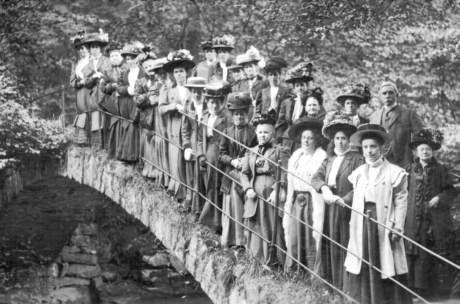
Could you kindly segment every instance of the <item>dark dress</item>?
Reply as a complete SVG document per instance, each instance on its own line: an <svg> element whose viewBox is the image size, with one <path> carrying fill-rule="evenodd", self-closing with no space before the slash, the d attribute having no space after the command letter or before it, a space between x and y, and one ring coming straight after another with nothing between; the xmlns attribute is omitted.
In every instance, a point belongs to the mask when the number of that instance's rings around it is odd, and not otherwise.
<svg viewBox="0 0 460 304"><path fill-rule="evenodd" d="M457 193L450 180L448 170L434 159L424 168L418 158L414 162L407 166L405 170L409 173L408 182L408 207L405 230L405 235L421 245L448 259L452 260L456 254L455 247L455 233L450 213L451 203ZM437 290L442 289L451 289L455 275L450 267L446 264L412 243L405 241L406 251L409 267L409 283L412 288ZM437 207L428 208L428 202L436 196L440 197Z"/></svg>
<svg viewBox="0 0 460 304"><path fill-rule="evenodd" d="M90 143L91 133L91 121L89 113L88 115L90 103L90 91L82 82L84 79L84 75L77 76L76 72L76 68L79 62L78 60L72 64L72 70L70 80L70 84L76 91L76 108L77 114L73 124L75 128L74 143L81 145L87 145Z"/></svg>

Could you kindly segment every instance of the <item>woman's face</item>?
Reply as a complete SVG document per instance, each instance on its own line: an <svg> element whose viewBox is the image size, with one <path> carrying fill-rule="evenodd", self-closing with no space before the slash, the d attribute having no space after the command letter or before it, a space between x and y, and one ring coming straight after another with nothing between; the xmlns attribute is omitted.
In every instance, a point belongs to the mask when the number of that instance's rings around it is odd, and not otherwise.
<svg viewBox="0 0 460 304"><path fill-rule="evenodd" d="M253 78L257 76L257 67L255 63L251 62L252 63L247 63L243 65L244 72L247 78Z"/></svg>
<svg viewBox="0 0 460 304"><path fill-rule="evenodd" d="M210 113L216 115L214 114L218 114L221 111L222 107L222 101L220 97L206 97L207 107Z"/></svg>
<svg viewBox="0 0 460 304"><path fill-rule="evenodd" d="M303 92L307 90L307 86L306 82L302 81L295 81L293 87L294 91L297 96L300 96Z"/></svg>
<svg viewBox="0 0 460 304"><path fill-rule="evenodd" d="M77 51L78 54L80 58L85 58L89 54L88 49L86 46L87 45L80 45L76 47Z"/></svg>
<svg viewBox="0 0 460 304"><path fill-rule="evenodd" d="M313 116L317 114L318 113L320 108L319 103L317 99L313 97L308 97L307 101L306 99L305 110L309 116Z"/></svg>
<svg viewBox="0 0 460 304"><path fill-rule="evenodd" d="M216 56L216 51L213 49L212 49L209 48L204 50L205 56L207 61L211 61L215 60L217 55Z"/></svg>
<svg viewBox="0 0 460 304"><path fill-rule="evenodd" d="M217 53L218 59L221 62L227 62L227 61L229 57L229 50L227 49L218 49Z"/></svg>
<svg viewBox="0 0 460 304"><path fill-rule="evenodd" d="M101 48L100 44L96 42L92 42L91 44L90 42L90 51L92 56L97 57L101 54Z"/></svg>
<svg viewBox="0 0 460 304"><path fill-rule="evenodd" d="M203 88L190 88L190 93L193 101L197 104L202 104L203 90Z"/></svg>
<svg viewBox="0 0 460 304"><path fill-rule="evenodd" d="M345 133L341 131L340 131L336 133L334 137L334 144L337 149L341 152L347 151L349 148L349 139Z"/></svg>
<svg viewBox="0 0 460 304"><path fill-rule="evenodd" d="M361 144L362 146L363 152L363 156L368 160L372 162L376 161L381 157L382 153L382 147L378 142L377 140L373 139L364 139Z"/></svg>
<svg viewBox="0 0 460 304"><path fill-rule="evenodd" d="M122 63L123 59L123 58L120 53L121 52L115 51L114 51L110 53L110 59L112 66L118 66Z"/></svg>
<svg viewBox="0 0 460 304"><path fill-rule="evenodd" d="M257 136L259 144L265 144L269 143L272 138L273 134L266 125L258 125L256 131Z"/></svg>
<svg viewBox="0 0 460 304"><path fill-rule="evenodd" d="M347 98L344 102L344 108L345 112L352 115L356 115L357 114L358 104L355 100L351 98Z"/></svg>
<svg viewBox="0 0 460 304"><path fill-rule="evenodd" d="M278 87L280 82L280 73L277 71L269 71L267 74L267 78L269 82L272 87Z"/></svg>
<svg viewBox="0 0 460 304"><path fill-rule="evenodd" d="M125 58L126 63L129 68L131 68L135 66L136 65L135 61L136 57L132 55L126 55Z"/></svg>
<svg viewBox="0 0 460 304"><path fill-rule="evenodd" d="M185 68L181 67L175 67L173 73L174 78L177 83L185 83L186 79L186 72Z"/></svg>
<svg viewBox="0 0 460 304"><path fill-rule="evenodd" d="M157 80L162 83L165 83L166 82L168 77L168 73L163 69L159 69L158 71L157 69Z"/></svg>
<svg viewBox="0 0 460 304"><path fill-rule="evenodd" d="M237 81L243 79L243 77L244 77L241 69L233 69L235 70L231 70L230 73L234 81Z"/></svg>
<svg viewBox="0 0 460 304"><path fill-rule="evenodd" d="M236 110L233 110L232 116L234 125L245 125L248 121L248 114L247 109L240 109Z"/></svg>
<svg viewBox="0 0 460 304"><path fill-rule="evenodd" d="M154 60L152 59L148 59L142 63L142 67L147 75L152 77L156 74L154 68Z"/></svg>
<svg viewBox="0 0 460 304"><path fill-rule="evenodd" d="M301 147L305 150L312 150L316 149L317 145L316 137L314 132L310 130L305 130L301 135Z"/></svg>
<svg viewBox="0 0 460 304"><path fill-rule="evenodd" d="M420 144L422 145L418 145L416 149L416 153L419 158L424 161L427 162L431 160L433 156L433 149L427 144Z"/></svg>

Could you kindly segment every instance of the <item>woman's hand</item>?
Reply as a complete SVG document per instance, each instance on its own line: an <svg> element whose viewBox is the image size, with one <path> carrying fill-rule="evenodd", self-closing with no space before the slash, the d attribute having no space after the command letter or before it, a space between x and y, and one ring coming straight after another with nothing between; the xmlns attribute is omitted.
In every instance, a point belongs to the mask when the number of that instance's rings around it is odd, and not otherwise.
<svg viewBox="0 0 460 304"><path fill-rule="evenodd" d="M205 157L202 156L199 161L200 165L200 170L202 171L206 171L207 169L207 165Z"/></svg>
<svg viewBox="0 0 460 304"><path fill-rule="evenodd" d="M185 110L184 106L183 106L180 104L176 104L176 109L179 111L184 111Z"/></svg>
<svg viewBox="0 0 460 304"><path fill-rule="evenodd" d="M248 189L246 193L246 194L249 199L253 199L256 198L257 194L253 189Z"/></svg>
<svg viewBox="0 0 460 304"><path fill-rule="evenodd" d="M333 195L332 198L331 202L334 203L341 204L345 205L345 201L340 197L336 195Z"/></svg>
<svg viewBox="0 0 460 304"><path fill-rule="evenodd" d="M231 165L235 168L239 170L241 170L242 166L241 161L240 163L239 159L234 159L231 161Z"/></svg>
<svg viewBox="0 0 460 304"><path fill-rule="evenodd" d="M188 161L188 159L189 161L193 153L193 150L191 148L187 148L186 150L185 148L184 155L184 159Z"/></svg>
<svg viewBox="0 0 460 304"><path fill-rule="evenodd" d="M323 195L324 201L328 204L330 204L334 202L333 200L333 196L334 196L332 192L328 186L325 185L321 187L321 191Z"/></svg>
<svg viewBox="0 0 460 304"><path fill-rule="evenodd" d="M431 208L436 208L438 206L439 202L439 200L440 200L438 196L434 196L436 197L432 198L428 204L428 207Z"/></svg>
<svg viewBox="0 0 460 304"><path fill-rule="evenodd" d="M104 75L100 72L96 72L92 77L98 79L102 78L103 76Z"/></svg>
<svg viewBox="0 0 460 304"><path fill-rule="evenodd" d="M392 232L391 235L391 241L394 242L399 242L399 241L401 238L402 237ZM401 233L401 230L396 228L392 229L399 233Z"/></svg>

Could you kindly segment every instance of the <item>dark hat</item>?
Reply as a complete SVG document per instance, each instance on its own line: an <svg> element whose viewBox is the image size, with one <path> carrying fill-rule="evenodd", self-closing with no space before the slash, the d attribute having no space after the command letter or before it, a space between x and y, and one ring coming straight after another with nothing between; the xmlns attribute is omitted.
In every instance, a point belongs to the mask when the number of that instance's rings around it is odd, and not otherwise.
<svg viewBox="0 0 460 304"><path fill-rule="evenodd" d="M342 111L336 111L331 114L327 114L324 123L322 130L323 135L330 140L332 140L337 132L342 131L348 134L352 134L356 132L358 128L359 123L359 119L357 115L353 116L349 114Z"/></svg>
<svg viewBox="0 0 460 304"><path fill-rule="evenodd" d="M183 87L192 88L204 88L206 85L206 79L202 77L191 77L187 79L187 82L185 86Z"/></svg>
<svg viewBox="0 0 460 304"><path fill-rule="evenodd" d="M84 40L86 36L87 35L85 30L80 30L75 36L70 39L71 43L75 46L74 47L85 44Z"/></svg>
<svg viewBox="0 0 460 304"><path fill-rule="evenodd" d="M293 68L289 69L286 74L286 79L284 80L288 83L293 83L297 80L302 80L307 82L313 80L314 80L313 73L315 70L312 63L308 62L309 63L305 62L298 65Z"/></svg>
<svg viewBox="0 0 460 304"><path fill-rule="evenodd" d="M109 55L113 52L117 51L121 53L121 52L123 48L122 44L115 40L111 40L105 50L105 52Z"/></svg>
<svg viewBox="0 0 460 304"><path fill-rule="evenodd" d="M309 116L304 116L294 122L293 126L289 129L288 134L292 141L299 142L299 137L298 135L302 134L304 131L309 130L316 130L321 137L322 137L322 135L321 130L323 125L323 121L315 118L307 117Z"/></svg>
<svg viewBox="0 0 460 304"><path fill-rule="evenodd" d="M129 55L134 56L137 58L138 55L142 53L141 48L139 48L135 46L130 44L131 45L125 45L122 50L121 53L122 57L123 56Z"/></svg>
<svg viewBox="0 0 460 304"><path fill-rule="evenodd" d="M279 71L282 69L287 67L288 65L287 61L284 59L280 57L272 57L268 59L264 68L265 71Z"/></svg>
<svg viewBox="0 0 460 304"><path fill-rule="evenodd" d="M236 62L236 58L233 58L231 62L227 68L227 70L228 70L231 71L229 70L243 69L243 67L242 66L237 64Z"/></svg>
<svg viewBox="0 0 460 304"><path fill-rule="evenodd" d="M322 106L323 102L323 90L319 87L315 87L314 89L310 89L306 91L302 94L301 102L304 107L306 103L306 102L309 97L313 97L318 100L319 105Z"/></svg>
<svg viewBox="0 0 460 304"><path fill-rule="evenodd" d="M181 50L177 50L168 54L167 59L168 61L163 67L166 71L171 73L175 70L174 69L178 67L182 67L188 70L192 69L196 64L192 61L194 57L190 54L190 51L183 49Z"/></svg>
<svg viewBox="0 0 460 304"><path fill-rule="evenodd" d="M383 126L376 124L372 124L366 123L368 124L363 124L359 126L357 132L352 135L350 139L351 143L355 146L361 147L361 138L362 138L364 134L372 133L380 135L384 140L385 141L385 145L390 143L392 139L392 137L388 134Z"/></svg>
<svg viewBox="0 0 460 304"><path fill-rule="evenodd" d="M234 49L235 42L235 38L231 35L223 35L222 37L218 37L214 38L212 44L213 42L212 48L215 49L223 48L226 49Z"/></svg>
<svg viewBox="0 0 460 304"><path fill-rule="evenodd" d="M336 100L343 106L345 101L347 97L351 97L356 99L359 105L366 103L368 103L371 98L371 94L369 89L367 86L357 83L359 84L356 84L344 87L340 90L338 96Z"/></svg>
<svg viewBox="0 0 460 304"><path fill-rule="evenodd" d="M265 124L273 125L273 127L276 123L276 111L273 109L266 113L267 114L256 113L254 117L252 122L253 126L255 126Z"/></svg>
<svg viewBox="0 0 460 304"><path fill-rule="evenodd" d="M87 35L83 41L86 45L87 44L95 42L99 43L102 46L106 46L109 42L109 38L107 33L103 33L105 32L101 29L96 33L91 33Z"/></svg>
<svg viewBox="0 0 460 304"><path fill-rule="evenodd" d="M213 41L211 40L207 40L202 42L201 42L199 46L204 50L207 49L211 49L213 46Z"/></svg>
<svg viewBox="0 0 460 304"><path fill-rule="evenodd" d="M227 107L229 110L248 109L253 106L251 97L249 93L238 92L236 93L231 93L228 95L227 102Z"/></svg>
<svg viewBox="0 0 460 304"><path fill-rule="evenodd" d="M417 147L422 144L427 144L434 150L439 150L441 147L444 137L443 138L443 133L441 131L429 128L425 128L421 130L418 133L414 134L413 139L408 145L411 149L415 149Z"/></svg>
<svg viewBox="0 0 460 304"><path fill-rule="evenodd" d="M209 97L224 97L230 93L232 88L230 83L226 82L221 82L223 83L211 83L206 85L205 88L205 92L204 96Z"/></svg>

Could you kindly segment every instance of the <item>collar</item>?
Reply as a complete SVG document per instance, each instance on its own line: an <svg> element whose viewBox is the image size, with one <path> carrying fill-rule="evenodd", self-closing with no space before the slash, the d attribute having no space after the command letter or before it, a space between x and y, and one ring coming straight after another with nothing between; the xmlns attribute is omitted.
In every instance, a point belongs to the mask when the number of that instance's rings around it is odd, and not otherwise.
<svg viewBox="0 0 460 304"><path fill-rule="evenodd" d="M101 54L98 54L100 55L96 57L92 56L91 57L92 60L98 60L101 56Z"/></svg>
<svg viewBox="0 0 460 304"><path fill-rule="evenodd" d="M390 111L395 108L398 104L396 101L392 106L386 107L388 106L384 106L385 111L388 111L386 112Z"/></svg>
<svg viewBox="0 0 460 304"><path fill-rule="evenodd" d="M214 59L211 61L206 60L207 64L210 65L216 61L216 59Z"/></svg>
<svg viewBox="0 0 460 304"><path fill-rule="evenodd" d="M368 165L372 168L376 168L383 164L383 157L382 155L379 159L374 162L372 162L366 159L367 160L365 160Z"/></svg>
<svg viewBox="0 0 460 304"><path fill-rule="evenodd" d="M335 153L337 157L342 157L351 150L349 149L351 148L348 149L344 152L343 153L339 152L337 148L334 148L334 153Z"/></svg>

